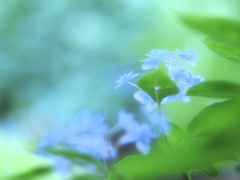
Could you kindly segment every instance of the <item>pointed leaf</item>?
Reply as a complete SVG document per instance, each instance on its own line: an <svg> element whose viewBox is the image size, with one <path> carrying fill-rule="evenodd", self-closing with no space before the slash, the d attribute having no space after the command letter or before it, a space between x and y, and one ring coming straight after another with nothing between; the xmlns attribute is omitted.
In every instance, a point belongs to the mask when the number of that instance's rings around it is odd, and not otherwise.
<svg viewBox="0 0 240 180"><path fill-rule="evenodd" d="M236 44L240 44L240 23L237 21L235 21L227 19L216 18L210 17L202 17L194 15L190 14L192 15L180 15L180 20L185 24L192 28L202 32L206 34L210 37L215 39L218 41L222 41L231 43Z"/></svg>
<svg viewBox="0 0 240 180"><path fill-rule="evenodd" d="M200 83L188 89L187 93L185 94L188 96L196 96L207 97L216 98L227 99L231 99L240 100L240 85L228 82L220 81L206 81L201 83Z"/></svg>
<svg viewBox="0 0 240 180"><path fill-rule="evenodd" d="M169 152L173 151L182 143L185 138L185 129L173 123L169 122L170 128L170 130L165 134L167 135L161 135L158 140L158 143L161 149L165 152Z"/></svg>
<svg viewBox="0 0 240 180"><path fill-rule="evenodd" d="M186 139L197 139L207 137L228 128L230 129L234 127L239 125L239 121L237 119L239 118L240 114L239 110L240 102L238 101L227 101L220 103L216 103L205 108L192 119L188 126L186 130Z"/></svg>
<svg viewBox="0 0 240 180"><path fill-rule="evenodd" d="M212 165L208 165L204 166L198 169L207 175L211 177L218 177L219 174L218 173L217 169Z"/></svg>
<svg viewBox="0 0 240 180"><path fill-rule="evenodd" d="M179 89L177 87L175 82L171 80L167 74L162 71L164 70L160 69L156 70L154 68L154 70L143 75L138 79L136 83L141 89L147 93L158 103L159 103L163 100L162 99L168 96L174 95L179 93ZM159 91L158 89L159 87Z"/></svg>
<svg viewBox="0 0 240 180"><path fill-rule="evenodd" d="M145 155L130 156L115 164L110 173L107 180L130 179L128 180L137 179L143 180L146 179L159 179L168 175L178 174L180 172L186 172L206 166L210 164L228 159L233 152L238 152L240 148L240 143L237 137L239 137L240 133L239 129L240 125L239 118L240 120L240 113L239 109L240 105L240 101L228 101L221 103L217 103L206 108L193 119L187 129L187 136L190 138L194 138L205 129L213 125L213 130L211 135L202 142L198 148L191 148L188 143L190 140L185 140L181 145L181 146L171 153L167 153L159 151L151 152L149 154Z"/></svg>
<svg viewBox="0 0 240 180"><path fill-rule="evenodd" d="M106 178L101 178L96 176L90 175L78 175L80 176L75 176L70 180L103 180Z"/></svg>
<svg viewBox="0 0 240 180"><path fill-rule="evenodd" d="M12 180L31 180L38 177L45 175L53 171L53 168L51 167L37 167L35 168L30 170L19 174L17 174L7 179Z"/></svg>
<svg viewBox="0 0 240 180"><path fill-rule="evenodd" d="M208 40L201 40L208 48L217 54L229 60L238 64L240 64L240 47L221 43Z"/></svg>

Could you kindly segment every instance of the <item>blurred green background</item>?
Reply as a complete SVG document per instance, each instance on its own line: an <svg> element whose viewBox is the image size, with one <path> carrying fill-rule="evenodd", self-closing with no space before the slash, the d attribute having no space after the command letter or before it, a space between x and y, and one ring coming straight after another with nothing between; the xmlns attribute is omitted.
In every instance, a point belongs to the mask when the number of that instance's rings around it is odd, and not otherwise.
<svg viewBox="0 0 240 180"><path fill-rule="evenodd" d="M180 14L197 15L226 18L239 21L240 15L240 0L234 0L109 0L0 0L0 119L0 179L6 176L17 173L42 164L48 164L49 160L32 155L27 144L31 142L37 142L43 134L50 131L57 124L65 123L73 118L79 109L85 108L94 113L99 112L104 112L107 118L108 123L114 124L119 108L139 114L139 104L133 97L133 93L137 90L133 87L126 85L113 91L116 80L125 73L134 70L134 72L144 73L141 69L141 60L146 58L145 53L149 53L151 49L164 49L173 50L177 48L183 50L194 48L200 56L196 67L189 67L195 74L199 74L207 80L224 80L240 83L240 69L233 63L215 54L205 47L199 40L207 36L188 28L178 18ZM163 112L168 119L184 127L202 108L215 101L213 99L192 97L190 103L184 103L177 101L163 104ZM58 179L58 175L51 175L47 178L43 177L42 179Z"/></svg>

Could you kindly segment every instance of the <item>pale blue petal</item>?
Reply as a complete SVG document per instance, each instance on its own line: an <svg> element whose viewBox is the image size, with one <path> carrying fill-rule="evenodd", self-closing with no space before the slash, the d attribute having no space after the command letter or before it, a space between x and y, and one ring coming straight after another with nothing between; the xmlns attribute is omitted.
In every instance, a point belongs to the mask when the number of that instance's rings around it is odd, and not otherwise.
<svg viewBox="0 0 240 180"><path fill-rule="evenodd" d="M152 112L157 106L157 103L155 101L151 101L145 105L146 108L148 112Z"/></svg>
<svg viewBox="0 0 240 180"><path fill-rule="evenodd" d="M133 74L127 79L129 80L134 78L140 74L138 72L137 74Z"/></svg>
<svg viewBox="0 0 240 180"><path fill-rule="evenodd" d="M118 114L118 124L117 122L118 126L119 126L123 129L127 131L132 131L130 130L134 127L138 127L138 125L139 125L135 119L133 114L129 113L127 113L123 110L120 110Z"/></svg>
<svg viewBox="0 0 240 180"><path fill-rule="evenodd" d="M133 95L135 99L141 103L141 104L145 104L150 103L148 102L152 99L151 98L148 94L143 91L139 91L135 93L133 94L135 95Z"/></svg>
<svg viewBox="0 0 240 180"><path fill-rule="evenodd" d="M192 60L185 60L183 59L184 62L190 65L195 66L196 66L196 61Z"/></svg>
<svg viewBox="0 0 240 180"><path fill-rule="evenodd" d="M180 101L185 102L190 102L190 100L189 96L179 95L178 98Z"/></svg>
<svg viewBox="0 0 240 180"><path fill-rule="evenodd" d="M199 75L198 75L196 76L195 76L193 80L193 84L198 84L196 83L204 82L204 78Z"/></svg>
<svg viewBox="0 0 240 180"><path fill-rule="evenodd" d="M135 136L137 135L135 135L130 133L126 133L128 134L125 134L122 136L121 137L119 140L119 144L122 145L134 142L139 138Z"/></svg>
<svg viewBox="0 0 240 180"><path fill-rule="evenodd" d="M146 154L150 151L150 144L142 141L137 141L136 143L136 147L141 153Z"/></svg>
<svg viewBox="0 0 240 180"><path fill-rule="evenodd" d="M166 97L166 101L171 102L175 101L176 99L176 95L172 95L174 96L170 96Z"/></svg>
<svg viewBox="0 0 240 180"><path fill-rule="evenodd" d="M144 70L148 70L153 68L158 67L159 60L150 60L146 61L143 65L142 63L142 69Z"/></svg>

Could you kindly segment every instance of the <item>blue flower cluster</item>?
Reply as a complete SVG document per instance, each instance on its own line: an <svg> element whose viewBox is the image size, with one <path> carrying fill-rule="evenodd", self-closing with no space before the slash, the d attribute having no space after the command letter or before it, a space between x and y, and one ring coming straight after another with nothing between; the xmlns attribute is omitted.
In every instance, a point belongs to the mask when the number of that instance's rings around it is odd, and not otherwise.
<svg viewBox="0 0 240 180"><path fill-rule="evenodd" d="M186 50L182 52L176 48L176 52L172 51L167 51L167 49L163 50L157 50L153 49L150 54L146 54L149 58L140 61L144 62L142 66L142 70L150 70L148 69L158 68L160 62L164 62L166 67L169 71L169 76L173 81L178 81L177 85L180 91L178 95L169 96L163 99L161 103L171 102L177 99L184 102L189 102L190 98L185 95L188 88L196 84L204 81L204 78L199 75L194 76L193 72L186 67L183 67L183 62L193 66L195 66L198 59L196 58L197 54L194 49ZM134 98L142 104L143 104L148 111L152 112L157 106L156 102L146 93L140 90L134 94ZM134 76L124 76L126 81L122 81L123 77L121 77L119 81L115 81L119 83L115 88L119 87L129 80L137 76L139 74L134 74ZM155 87L155 91L159 90L158 87ZM129 84L136 86L135 84L131 83ZM182 59L178 59L179 56Z"/></svg>
<svg viewBox="0 0 240 180"><path fill-rule="evenodd" d="M54 155L46 151L46 148L60 149L69 150L73 150L83 154L89 155L99 160L104 163L107 163L116 159L118 154L118 148L124 145L131 143L135 143L136 149L143 154L147 154L150 150L151 144L151 140L158 137L162 133L164 133L164 126L166 126L165 129L166 129L168 125L163 117L157 112L158 116L149 116L150 123L145 123L141 124L135 120L135 118L133 114L125 112L124 110L119 110L117 121L115 125L111 128L104 123L104 116L101 114L92 115L89 111L85 110L81 110L75 119L66 126L60 126L55 129L50 133L45 135L42 140L38 143L37 148L37 153L46 156L50 157L54 162L56 169L60 171L63 175L67 173L71 167L71 163L63 157ZM123 132L115 143L112 143L112 137L122 130ZM157 120L163 118L165 124L156 123ZM158 132L153 132L153 124L155 124L157 128ZM80 163L88 167L90 166L85 162Z"/></svg>
<svg viewBox="0 0 240 180"><path fill-rule="evenodd" d="M82 110L78 113L77 117L66 126L59 126L50 133L44 136L44 138L37 144L37 152L54 160L56 169L57 169L64 174L68 172L71 167L72 163L62 156L58 156L50 153L46 148L62 150L72 150L82 154L89 155L97 159L103 163L108 164L117 159L119 154L119 148L130 143L134 143L137 150L145 155L151 150L151 141L170 130L170 127L168 122L161 112L154 111L157 106L156 102L145 92L143 91L136 85L129 81L140 74L133 74L132 70L131 72L121 77L116 83L115 89L126 83L130 84L140 89L132 96L142 104L141 110L145 114L149 121L145 123L139 123L135 118L133 114L125 112L123 109L119 111L116 124L112 127L109 127L104 121L105 117L101 114L92 115L88 110ZM193 49L182 52L176 49L176 52L170 51L164 50L152 50L150 54L145 54L149 57L143 61L142 69L146 70L154 68L158 68L159 62L164 62L166 67L169 71L169 75L172 80L177 81L177 85L180 90L179 94L173 96L169 96L163 99L162 103L164 103L178 99L184 102L188 102L191 100L185 94L188 88L200 82L204 82L204 79L198 75L194 76L193 72L187 68L182 66L183 62L184 62L190 65L196 65L197 55ZM83 161L81 164L87 168L92 167L90 168L97 169L93 165ZM155 87L156 92L160 90L159 87ZM177 60L179 56L181 59Z"/></svg>
<svg viewBox="0 0 240 180"><path fill-rule="evenodd" d="M79 152L85 154L89 155L101 161L106 162L116 158L117 156L117 152L110 141L106 138L108 130L109 130L109 126L104 123L104 116L101 114L91 115L89 111L85 110L81 110L73 121L69 123L67 127L57 127L53 132L48 134L38 143L37 148L37 152L42 154L51 158L55 161L56 169L58 169L64 174L70 167L70 162L62 157L53 155L43 150L46 148L54 148L67 150L68 149L74 150ZM59 143L61 146L59 147ZM61 163L57 162L61 161Z"/></svg>

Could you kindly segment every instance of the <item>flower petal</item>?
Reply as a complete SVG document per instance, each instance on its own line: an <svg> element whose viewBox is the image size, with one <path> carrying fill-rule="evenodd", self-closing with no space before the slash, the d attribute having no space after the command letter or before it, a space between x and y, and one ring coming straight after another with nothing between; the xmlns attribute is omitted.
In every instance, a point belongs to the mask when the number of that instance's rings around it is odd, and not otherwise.
<svg viewBox="0 0 240 180"><path fill-rule="evenodd" d="M137 141L136 143L136 147L141 153L146 154L150 151L150 144L143 141Z"/></svg>
<svg viewBox="0 0 240 180"><path fill-rule="evenodd" d="M157 67L159 62L159 60L157 60L153 59L155 60L150 60L146 61L143 65L142 63L142 69L145 70L151 69Z"/></svg>

